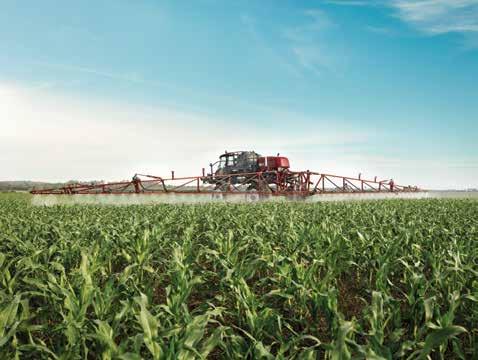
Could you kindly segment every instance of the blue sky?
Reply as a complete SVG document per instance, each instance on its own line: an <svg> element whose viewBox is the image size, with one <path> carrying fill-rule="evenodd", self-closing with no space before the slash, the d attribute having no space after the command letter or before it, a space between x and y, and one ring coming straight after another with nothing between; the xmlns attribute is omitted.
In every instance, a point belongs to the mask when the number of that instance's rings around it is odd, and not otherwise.
<svg viewBox="0 0 478 360"><path fill-rule="evenodd" d="M478 0L425 0L235 1L199 0L194 2L149 0L139 1L115 0L70 2L46 0L40 2L0 0L0 119L3 131L0 135L0 152L10 154L0 160L0 179L25 179L48 180L125 178L136 171L160 174L173 168L191 176L225 149L254 149L259 152L288 155L294 168L354 175L361 172L372 177L395 178L396 182L437 188L460 187L478 187L478 84Z"/></svg>

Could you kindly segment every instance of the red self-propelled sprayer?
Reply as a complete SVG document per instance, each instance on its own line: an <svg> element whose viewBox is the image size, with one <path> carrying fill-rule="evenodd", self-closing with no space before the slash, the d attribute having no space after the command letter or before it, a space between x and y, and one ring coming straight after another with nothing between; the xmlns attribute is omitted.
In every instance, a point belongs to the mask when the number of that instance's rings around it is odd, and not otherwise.
<svg viewBox="0 0 478 360"><path fill-rule="evenodd" d="M51 189L35 189L30 192L35 195L67 195L78 199L83 196L91 200L91 195L111 196L116 195L161 195L156 202L167 202L171 199L188 202L188 196L194 203L198 200L236 199L248 201L259 199L288 198L287 199L330 198L334 195L362 195L367 198L378 194L382 197L417 197L416 195L424 192L415 186L404 186L395 184L393 180L364 179L360 175L355 178L310 171L290 171L290 163L288 158L283 156L263 156L253 151L239 151L231 152L225 151L216 162L210 164L208 173L204 167L201 174L197 176L177 177L173 170L169 177L138 174L134 175L130 181L106 183L78 183Z"/></svg>

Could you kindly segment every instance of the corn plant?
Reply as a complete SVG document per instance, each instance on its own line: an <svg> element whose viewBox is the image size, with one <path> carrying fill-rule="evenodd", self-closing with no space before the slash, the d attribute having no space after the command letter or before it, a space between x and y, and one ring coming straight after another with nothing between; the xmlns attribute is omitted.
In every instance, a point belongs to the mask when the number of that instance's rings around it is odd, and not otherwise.
<svg viewBox="0 0 478 360"><path fill-rule="evenodd" d="M0 358L15 359L267 359L469 359L478 354L478 202L471 200L405 200L306 204L292 203L126 206L30 206L27 195L0 195Z"/></svg>

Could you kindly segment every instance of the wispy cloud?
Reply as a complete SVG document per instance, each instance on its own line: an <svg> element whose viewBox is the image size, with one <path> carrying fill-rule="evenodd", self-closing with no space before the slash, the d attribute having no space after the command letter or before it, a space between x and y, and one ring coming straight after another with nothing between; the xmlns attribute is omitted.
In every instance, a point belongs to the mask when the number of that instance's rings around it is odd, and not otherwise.
<svg viewBox="0 0 478 360"><path fill-rule="evenodd" d="M370 25L365 28L370 32L381 35L385 35L392 36L397 34L397 33L394 29L386 27L380 26L372 26Z"/></svg>
<svg viewBox="0 0 478 360"><path fill-rule="evenodd" d="M283 28L275 27L267 29L267 35L260 31L262 22L248 15L242 15L240 18L245 30L250 36L260 47L275 63L294 75L302 77L307 73L318 75L327 70L334 70L335 60L329 47L324 35L329 31L336 26L325 11L318 9L303 10L299 15L302 21L294 26L288 26Z"/></svg>
<svg viewBox="0 0 478 360"><path fill-rule="evenodd" d="M478 173L477 160L472 158L448 159L408 158L389 156L378 156L362 150L364 144L371 144L379 134L362 129L346 129L333 122L327 127L301 126L299 119L289 127L271 128L266 131L244 124L164 107L148 107L116 102L95 101L61 95L42 87L28 87L0 83L0 118L10 119L2 127L0 134L0 152L9 155L0 157L1 180L22 179L61 181L72 179L85 180L97 179L116 180L127 178L136 172L143 172L162 175L174 169L180 175L195 175L224 149L253 149L265 154L274 154L278 152L290 157L294 169L307 169L353 176L360 172L371 177L376 175L382 178L393 177L398 183L415 184L429 188L475 186ZM349 152L343 149L355 149Z"/></svg>
<svg viewBox="0 0 478 360"><path fill-rule="evenodd" d="M390 4L398 11L397 16L402 20L410 24L422 32L430 34L441 34L453 32L460 33L478 32L478 0L395 0Z"/></svg>
<svg viewBox="0 0 478 360"><path fill-rule="evenodd" d="M322 31L327 30L336 25L334 23L330 18L325 11L318 9L310 9L305 11L304 12L305 19L304 23L295 27L284 29L284 36L290 40L298 42L312 42L316 41L318 36Z"/></svg>
<svg viewBox="0 0 478 360"><path fill-rule="evenodd" d="M317 75L321 74L324 68L331 68L332 64L332 60L323 52L319 46L310 45L304 44L297 44L292 47L292 52L296 57L298 62L304 69L308 70Z"/></svg>
<svg viewBox="0 0 478 360"><path fill-rule="evenodd" d="M46 62L33 62L34 66L35 65L63 70L71 71L98 76L115 80L125 81L133 83L137 83L142 84L147 83L138 72L119 73L100 69L96 68L74 65L58 63Z"/></svg>
<svg viewBox="0 0 478 360"><path fill-rule="evenodd" d="M426 189L455 189L476 188L476 177L478 174L478 161L472 157L458 158L450 157L432 158L424 156L412 157L385 156L368 154L342 154L341 163L360 164L364 167L356 169L361 172L363 168L367 168L361 173L366 177L371 177L377 174L387 174L402 184L416 185Z"/></svg>
<svg viewBox="0 0 478 360"><path fill-rule="evenodd" d="M247 14L241 14L240 18L245 30L248 34L253 40L267 55L273 59L275 63L282 67L282 68L295 76L300 76L300 74L293 65L289 63L286 59L278 54L274 48L269 45L261 35L257 27L257 20L253 17Z"/></svg>
<svg viewBox="0 0 478 360"><path fill-rule="evenodd" d="M129 83L133 85L138 85L152 89L156 92L162 90L181 94L184 98L191 97L196 97L199 95L203 98L213 102L227 103L235 107L240 107L250 109L254 109L254 112L264 112L274 114L274 116L283 115L294 117L295 113L291 113L286 109L277 106L282 105L288 100L274 98L261 102L256 102L250 99L242 98L224 93L216 93L179 85L175 83L146 79L138 72L133 71L127 72L116 72L98 68L74 64L47 62L43 62L35 61L27 64L51 69L56 71L60 70L80 74L82 79L87 75L93 78L104 78L112 83ZM300 75L295 68L273 52L272 48L268 48L264 51L269 51L271 56L285 69L298 76ZM47 80L33 86L36 89L56 87L60 82L55 80L53 81ZM75 80L66 81L70 89ZM256 31L251 27L251 31Z"/></svg>
<svg viewBox="0 0 478 360"><path fill-rule="evenodd" d="M81 179L100 179L111 180L125 178L136 172L144 172L156 174L166 174L173 169L183 175L199 174L202 166L206 165L225 149L254 149L262 153L274 154L280 152L296 153L304 148L341 146L345 144L366 143L372 136L363 130L344 129L339 125L333 125L325 130L317 131L312 127L300 126L301 120L297 118L293 125L263 131L259 126L254 128L243 122L232 122L227 118L213 117L163 106L148 107L118 102L101 101L67 96L43 89L0 83L0 119L9 119L2 127L0 134L0 152L9 155L0 157L1 176L5 181L9 178L21 179L67 180L72 178ZM319 164L308 164L311 168ZM303 165L297 161L294 166ZM287 138L283 137L284 132L288 134Z"/></svg>
<svg viewBox="0 0 478 360"><path fill-rule="evenodd" d="M326 0L325 4L340 6L369 7L376 7L389 8L393 10L396 17L413 28L426 35L430 36L451 33L461 34L464 39L464 44L465 48L470 49L478 48L478 0L385 0L381 1L377 0ZM367 29L374 32L386 34L390 32L370 25Z"/></svg>
<svg viewBox="0 0 478 360"><path fill-rule="evenodd" d="M324 3L327 4L341 6L376 6L381 5L384 3L374 0L325 0Z"/></svg>
<svg viewBox="0 0 478 360"><path fill-rule="evenodd" d="M289 43L290 50L295 58L297 63L302 69L313 73L319 76L324 70L335 71L335 59L330 48L325 40L325 34L336 25L325 12L319 9L311 9L304 12L305 19L304 23L295 27L289 27L283 31L283 36Z"/></svg>

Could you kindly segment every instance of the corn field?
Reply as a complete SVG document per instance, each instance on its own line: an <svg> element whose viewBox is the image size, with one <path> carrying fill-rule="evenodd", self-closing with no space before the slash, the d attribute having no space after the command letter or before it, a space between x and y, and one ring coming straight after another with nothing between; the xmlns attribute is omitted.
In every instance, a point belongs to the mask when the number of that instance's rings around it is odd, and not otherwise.
<svg viewBox="0 0 478 360"><path fill-rule="evenodd" d="M281 204L233 205L229 204L130 206L119 207L83 206L32 207L22 198L4 197L0 202L0 359L402 359L468 359L478 355L478 200L406 200L354 203Z"/></svg>

